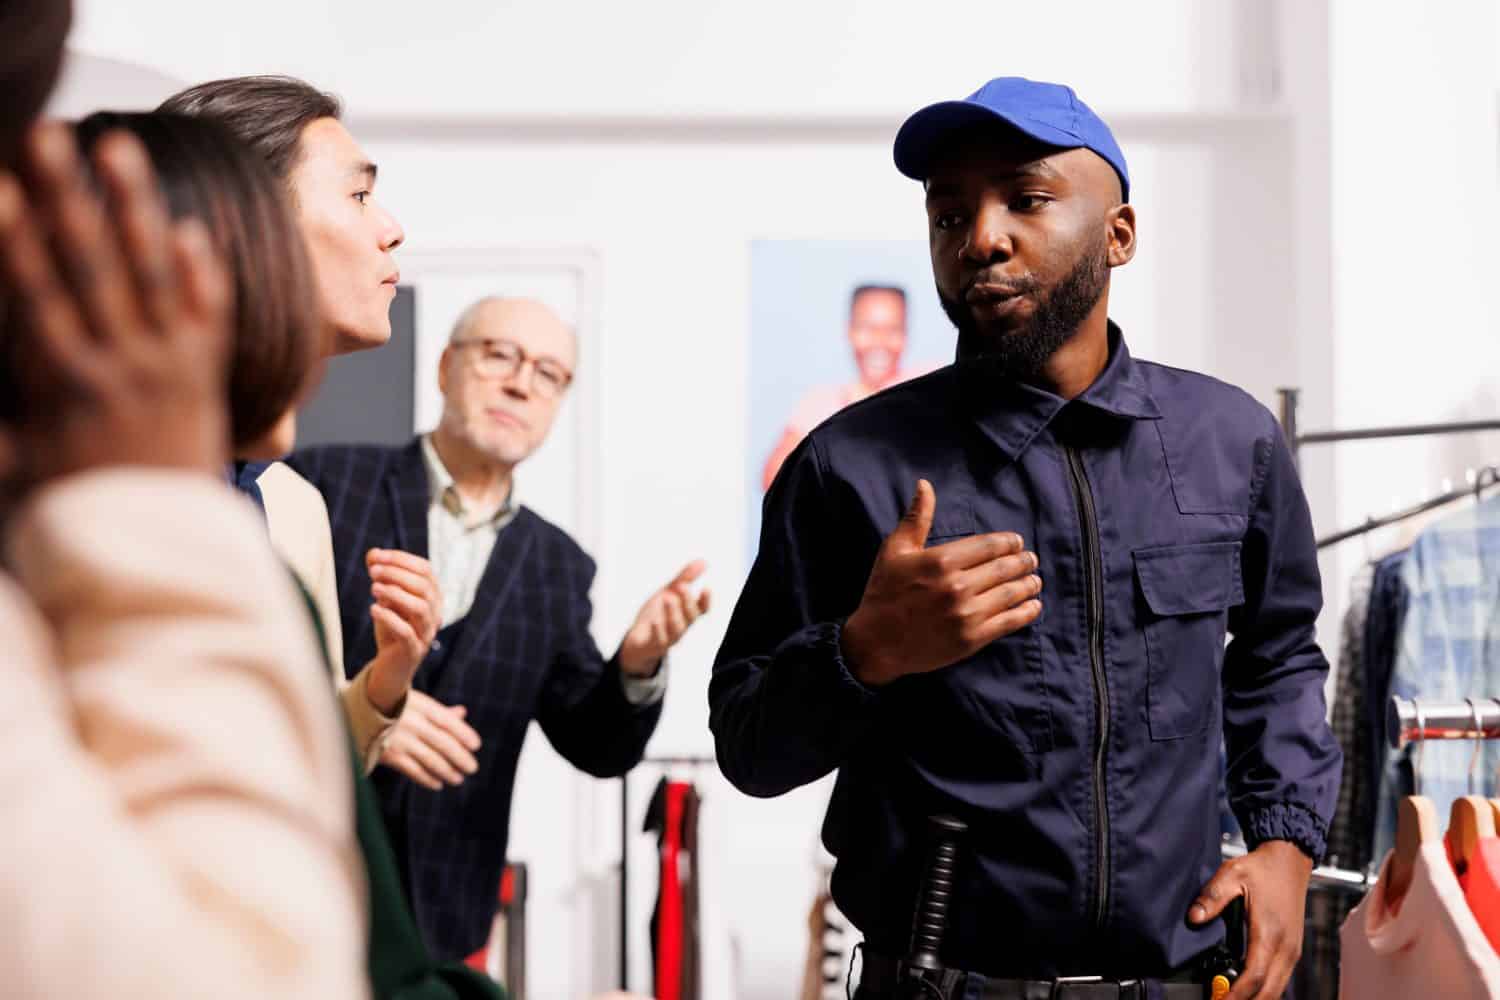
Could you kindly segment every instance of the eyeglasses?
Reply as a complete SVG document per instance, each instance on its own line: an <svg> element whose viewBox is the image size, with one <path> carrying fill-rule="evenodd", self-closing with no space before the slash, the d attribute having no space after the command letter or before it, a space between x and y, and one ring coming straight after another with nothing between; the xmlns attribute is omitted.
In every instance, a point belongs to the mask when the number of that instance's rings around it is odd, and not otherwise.
<svg viewBox="0 0 1500 1000"><path fill-rule="evenodd" d="M508 340L487 338L477 338L451 342L450 347L479 347L473 356L473 366L476 374L485 379L507 379L516 376L525 365L530 364L535 374L532 383L539 395L551 399L559 397L570 385L574 375L560 363L550 358L529 356L518 344Z"/></svg>

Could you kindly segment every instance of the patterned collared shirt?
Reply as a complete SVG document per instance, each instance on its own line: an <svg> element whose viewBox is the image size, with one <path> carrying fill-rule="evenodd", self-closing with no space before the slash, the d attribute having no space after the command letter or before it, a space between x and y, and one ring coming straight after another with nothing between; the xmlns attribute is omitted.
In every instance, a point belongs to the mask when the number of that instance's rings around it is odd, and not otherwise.
<svg viewBox="0 0 1500 1000"><path fill-rule="evenodd" d="M428 435L422 438L422 449L431 488L428 516L429 554L443 599L443 627L447 626L467 615L471 608L490 555L501 531L515 519L516 511L514 484L499 505L488 509L472 508L466 503Z"/></svg>
<svg viewBox="0 0 1500 1000"><path fill-rule="evenodd" d="M1474 700L1479 703L1500 696L1500 497L1492 497L1440 521L1417 538L1402 568L1402 580L1410 602L1402 623L1390 693L1429 702ZM1473 741L1429 741L1405 754L1390 754L1380 792L1380 811L1375 858L1381 857L1392 844L1398 800L1409 792L1402 777L1406 768L1420 760L1420 792L1433 801L1439 816L1448 816L1453 800L1469 793L1471 772L1475 795L1497 795L1497 767L1500 763L1500 742L1482 741L1477 763Z"/></svg>

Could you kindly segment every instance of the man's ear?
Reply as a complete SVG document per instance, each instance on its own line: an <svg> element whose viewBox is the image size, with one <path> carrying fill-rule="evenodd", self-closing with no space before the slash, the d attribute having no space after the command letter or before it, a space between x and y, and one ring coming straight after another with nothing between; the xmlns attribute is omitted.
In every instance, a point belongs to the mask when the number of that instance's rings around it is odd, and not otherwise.
<svg viewBox="0 0 1500 1000"><path fill-rule="evenodd" d="M1128 204L1123 204L1110 209L1106 220L1109 244L1108 253L1108 265L1113 268L1129 263L1135 255L1137 244L1136 219L1133 207Z"/></svg>

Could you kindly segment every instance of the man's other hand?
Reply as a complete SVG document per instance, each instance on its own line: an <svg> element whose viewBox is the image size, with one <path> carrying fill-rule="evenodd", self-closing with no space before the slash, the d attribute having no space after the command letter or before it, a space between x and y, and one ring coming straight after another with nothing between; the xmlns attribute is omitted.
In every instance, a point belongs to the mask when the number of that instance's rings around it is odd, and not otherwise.
<svg viewBox="0 0 1500 1000"><path fill-rule="evenodd" d="M466 709L462 706L446 706L420 691L411 691L399 720L384 744L379 762L392 768L426 788L437 791L445 786L456 786L479 770L475 755L482 745L479 735L466 721Z"/></svg>

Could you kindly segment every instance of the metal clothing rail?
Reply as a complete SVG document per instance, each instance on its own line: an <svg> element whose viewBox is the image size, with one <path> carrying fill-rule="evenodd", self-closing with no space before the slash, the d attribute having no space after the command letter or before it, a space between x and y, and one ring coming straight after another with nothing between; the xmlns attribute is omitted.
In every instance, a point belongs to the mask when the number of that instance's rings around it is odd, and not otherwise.
<svg viewBox="0 0 1500 1000"><path fill-rule="evenodd" d="M1390 439L1403 437L1443 435L1500 430L1500 420L1467 421L1315 432L1301 432L1298 414L1301 390L1296 388L1278 389L1280 400L1280 422L1295 464L1300 468L1300 448L1305 445ZM1390 525L1396 524L1431 510L1471 497L1477 497L1485 487L1500 484L1500 473L1492 466L1477 472L1474 484L1466 488L1451 490L1393 514L1369 518L1362 524L1319 538L1316 544L1320 550Z"/></svg>
<svg viewBox="0 0 1500 1000"><path fill-rule="evenodd" d="M1494 467L1486 467L1478 473L1475 483L1462 489L1454 489L1409 507L1385 516L1368 518L1364 523L1317 539L1316 545L1319 550L1388 526L1397 524L1424 513L1462 500L1478 498L1486 487L1500 483L1500 475Z"/></svg>
<svg viewBox="0 0 1500 1000"><path fill-rule="evenodd" d="M1294 461L1300 461L1300 448L1305 445L1337 443L1347 441L1376 440L1416 436L1432 436L1500 430L1500 419L1490 420L1468 421L1313 432L1301 432L1298 418L1301 390L1296 388L1282 388L1277 391L1280 398L1280 417L1282 428L1292 452Z"/></svg>
<svg viewBox="0 0 1500 1000"><path fill-rule="evenodd" d="M628 855L632 824L630 815L629 772L620 776L621 805L620 814L620 887L618 907L620 925L619 930L619 990L629 992L629 874ZM703 755L656 755L643 758L641 765L701 767L716 763L716 757Z"/></svg>
<svg viewBox="0 0 1500 1000"><path fill-rule="evenodd" d="M1386 735L1390 748L1399 750L1414 742L1437 740L1481 740L1500 739L1500 700L1488 698L1451 702L1432 702L1393 696L1387 704Z"/></svg>
<svg viewBox="0 0 1500 1000"><path fill-rule="evenodd" d="M1329 866L1318 866L1313 869L1309 881L1310 888L1364 895L1377 881L1375 873L1366 873ZM1244 856L1248 853L1247 847L1240 843L1225 840L1221 845L1221 856L1227 860Z"/></svg>

